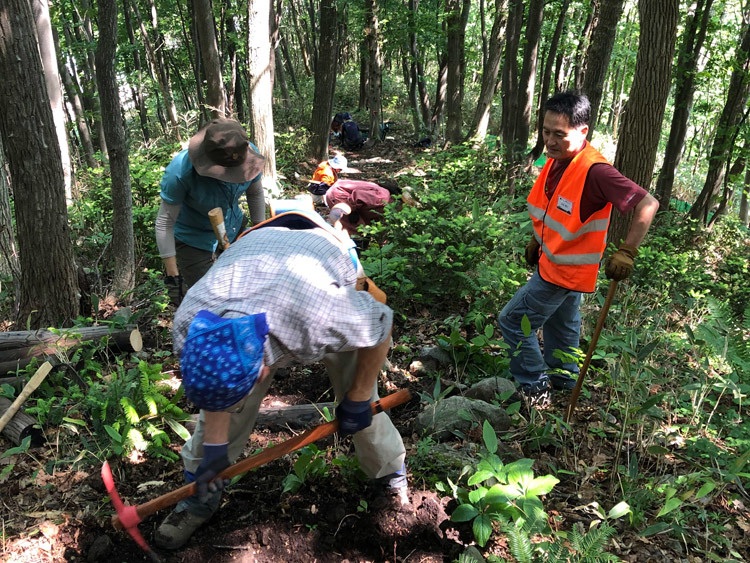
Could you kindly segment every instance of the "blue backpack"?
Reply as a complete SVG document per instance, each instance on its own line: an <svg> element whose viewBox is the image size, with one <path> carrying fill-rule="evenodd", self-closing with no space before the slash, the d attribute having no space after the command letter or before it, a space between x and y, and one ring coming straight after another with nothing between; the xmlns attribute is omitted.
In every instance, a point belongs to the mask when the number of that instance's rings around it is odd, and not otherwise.
<svg viewBox="0 0 750 563"><path fill-rule="evenodd" d="M341 127L342 146L347 149L356 149L362 147L364 142L362 136L362 135L356 122L350 120L343 123Z"/></svg>

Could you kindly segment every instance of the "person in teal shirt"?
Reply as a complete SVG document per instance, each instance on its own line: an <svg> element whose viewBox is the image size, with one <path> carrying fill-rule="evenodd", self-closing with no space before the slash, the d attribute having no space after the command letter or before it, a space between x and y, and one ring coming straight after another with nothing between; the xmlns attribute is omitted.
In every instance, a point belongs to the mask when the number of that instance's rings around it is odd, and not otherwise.
<svg viewBox="0 0 750 563"><path fill-rule="evenodd" d="M222 209L228 239L231 243L247 226L247 221L239 206L241 194L246 194L252 223L257 224L265 220L265 199L261 180L264 161L257 148L250 142L242 125L235 120L219 118L211 121L190 139L189 147L176 155L167 167L161 182L161 203L156 220L156 240L160 255L165 264L166 282L172 302L178 306L184 293L202 277L214 262L217 243L208 215L209 210L218 207Z"/></svg>

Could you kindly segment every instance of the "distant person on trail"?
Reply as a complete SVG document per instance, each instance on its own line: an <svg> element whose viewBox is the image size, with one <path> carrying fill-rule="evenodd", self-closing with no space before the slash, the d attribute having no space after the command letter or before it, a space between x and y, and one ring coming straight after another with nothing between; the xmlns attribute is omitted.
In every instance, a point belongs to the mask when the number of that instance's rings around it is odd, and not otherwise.
<svg viewBox="0 0 750 563"><path fill-rule="evenodd" d="M357 123L352 120L347 120L342 123L341 128L341 132L342 148L349 150L355 150L361 148L364 143L364 139Z"/></svg>
<svg viewBox="0 0 750 563"><path fill-rule="evenodd" d="M338 404L336 411L340 436L352 435L361 469L399 506L409 504L403 440L386 413L371 416L370 403L378 398L377 380L390 346L393 312L385 303L385 295L365 276L348 237L327 224L312 212L283 214L249 230L220 255L214 266L189 290L175 315L173 329L175 354L179 356L185 396L202 409L196 430L181 450L187 482L196 481L197 494L180 502L155 532L155 543L163 549L177 549L186 543L195 530L205 523L219 508L224 481L214 478L240 456L254 427L260 405L277 369L293 362L308 364L321 361L326 367ZM300 220L310 222L300 227Z"/></svg>
<svg viewBox="0 0 750 563"><path fill-rule="evenodd" d="M157 247L165 265L167 286L172 304L179 305L184 293L200 279L213 264L217 241L207 213L218 206L222 209L228 238L230 242L245 228L247 221L238 204L241 194L246 195L252 221L255 225L265 220L265 198L261 182L264 159L248 138L243 126L235 120L219 118L212 120L189 140L189 148L177 154L167 167L161 181L161 203L155 222Z"/></svg>
<svg viewBox="0 0 750 563"><path fill-rule="evenodd" d="M585 140L589 129L590 105L586 96L569 91L554 95L545 104L543 134L548 160L527 198L528 209L534 227L534 236L525 249L526 263L539 266L525 286L520 288L499 314L498 324L511 355L510 372L520 387L520 392L531 405L542 406L548 403L551 391L573 389L579 371L576 351L579 347L580 321L579 307L582 292L594 292L601 258L606 247L606 236L613 205L623 215L633 211L632 223L625 239L605 263L605 273L608 279L623 280L631 274L635 258L659 205L656 199L620 173ZM544 354L540 349L536 333L540 327L543 331ZM525 334L522 327L524 316L530 321L531 333Z"/></svg>
<svg viewBox="0 0 750 563"><path fill-rule="evenodd" d="M347 169L347 159L342 155L338 154L331 159L321 162L313 173L312 179L308 186L308 190L314 195L322 195L337 181L342 170Z"/></svg>

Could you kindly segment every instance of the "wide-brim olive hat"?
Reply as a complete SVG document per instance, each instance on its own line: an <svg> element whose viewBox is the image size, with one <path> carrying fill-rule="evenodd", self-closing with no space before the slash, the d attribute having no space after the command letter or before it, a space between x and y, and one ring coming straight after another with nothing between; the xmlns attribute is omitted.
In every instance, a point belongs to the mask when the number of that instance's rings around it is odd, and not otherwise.
<svg viewBox="0 0 750 563"><path fill-rule="evenodd" d="M198 174L231 183L241 183L251 181L262 171L265 159L250 147L247 135L242 125L233 119L217 118L212 120L190 139L188 149L189 158Z"/></svg>

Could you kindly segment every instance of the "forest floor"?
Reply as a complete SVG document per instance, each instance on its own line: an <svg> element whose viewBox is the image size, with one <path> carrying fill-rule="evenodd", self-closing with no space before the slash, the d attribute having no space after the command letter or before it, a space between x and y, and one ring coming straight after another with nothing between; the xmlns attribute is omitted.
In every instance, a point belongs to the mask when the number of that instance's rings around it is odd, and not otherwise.
<svg viewBox="0 0 750 563"><path fill-rule="evenodd" d="M420 447L420 437L413 430L413 422L421 408L418 392L432 393L434 379L413 377L409 372L410 356L393 352L389 370L381 377L381 387L389 392L409 387L414 399L390 412L405 441L409 471L410 505L396 506L346 466L329 463L351 449L351 441L328 438L316 444L328 460L328 474L306 480L297 493L281 495L284 479L292 469L294 453L260 467L231 487L225 494L220 511L180 551L159 553L164 562L414 562L454 562L473 540L470 525L450 523L449 515L455 501L436 492L429 474L445 477ZM10 563L60 561L132 562L149 560L125 532L115 532L110 525L111 506L96 466L72 471L68 462L50 475L43 470L50 460L73 457L69 452L60 452L58 430L49 430L47 446L1 460L0 464L15 463L14 471L1 484L0 560ZM557 467L561 481L543 501L553 528L587 530L596 517L590 504L598 500L606 511L619 501L609 472L598 469L615 459L619 437L598 419L609 398L606 390L593 388L590 398L581 397L576 419L562 447L551 444L528 449L527 431L531 418L537 427L563 414L569 396L558 392L548 410L512 418L514 425L501 443L501 457L508 462L525 456L535 459L535 474L542 475ZM120 496L128 503L141 504L182 486L182 464L159 460L110 459ZM692 549L696 542L678 541L668 534L640 537L634 529L617 520L617 532L607 550L628 562L658 562L702 563L709 560ZM264 405L290 405L333 400L322 365L294 367L276 377ZM407 143L390 138L376 148L347 155L351 167L363 171L355 177L376 181L413 166L414 149ZM725 515L726 536L732 538L733 547L750 558L750 522L746 508L726 503L719 495L710 508ZM394 329L394 339L409 333L416 348L435 344L438 320L426 313L406 320ZM246 455L295 435L291 432L257 428L247 444ZM512 560L505 537L500 532L493 534L484 552ZM457 437L443 447L461 451L481 442L481 430L463 440ZM167 510L146 519L139 528L148 543ZM156 340L145 333L146 351L153 353ZM0 436L0 453L13 445ZM674 458L675 472L688 471ZM649 460L643 459L641 471L647 472ZM300 176L309 177L309 171L302 166ZM708 535L699 542L708 545Z"/></svg>

